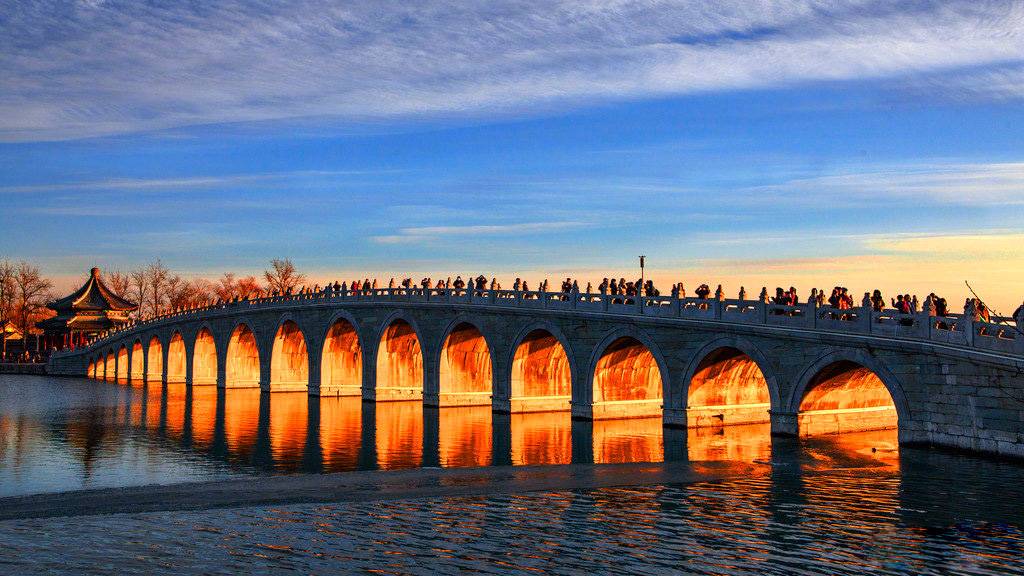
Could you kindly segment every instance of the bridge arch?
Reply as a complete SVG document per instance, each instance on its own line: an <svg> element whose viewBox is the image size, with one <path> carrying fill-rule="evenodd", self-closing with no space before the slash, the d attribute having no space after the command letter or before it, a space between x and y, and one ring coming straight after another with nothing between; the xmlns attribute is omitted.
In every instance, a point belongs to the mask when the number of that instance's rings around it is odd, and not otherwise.
<svg viewBox="0 0 1024 576"><path fill-rule="evenodd" d="M216 384L218 370L216 345L212 329L204 322L197 331L192 350L192 385L209 385Z"/></svg>
<svg viewBox="0 0 1024 576"><path fill-rule="evenodd" d="M681 379L677 385L678 394L672 394L671 404L675 407L685 407L687 415L687 427L698 427L718 425L760 423L770 421L770 410L781 411L782 401L773 365L756 345L741 337L721 336L705 342L691 357L683 371Z"/></svg>
<svg viewBox="0 0 1024 576"><path fill-rule="evenodd" d="M642 330L632 325L611 330L595 347L588 364L587 383L584 390L575 391L574 404L580 404L579 399L590 405L591 417L595 419L636 418L658 416L662 415L663 392L669 385L667 364L659 347L653 339ZM581 398L584 393L588 397Z"/></svg>
<svg viewBox="0 0 1024 576"><path fill-rule="evenodd" d="M96 375L96 364L95 359L91 356L89 356L87 362L87 372L86 377L95 379Z"/></svg>
<svg viewBox="0 0 1024 576"><path fill-rule="evenodd" d="M320 388L320 396L343 396L360 395L363 377L363 347L359 335L359 325L354 316L347 311L342 310L335 313L328 322L322 339L323 345L321 355Z"/></svg>
<svg viewBox="0 0 1024 576"><path fill-rule="evenodd" d="M116 376L118 380L122 379L127 380L129 373L129 352L126 344L122 343L119 348L117 353L116 368Z"/></svg>
<svg viewBox="0 0 1024 576"><path fill-rule="evenodd" d="M170 383L182 383L186 382L187 374L187 353L181 330L176 327L172 332L168 347L166 358L166 380Z"/></svg>
<svg viewBox="0 0 1024 576"><path fill-rule="evenodd" d="M225 364L225 388L246 388L259 387L261 380L261 354L258 341L251 327L251 321L243 317L236 321L232 329L226 349Z"/></svg>
<svg viewBox="0 0 1024 576"><path fill-rule="evenodd" d="M421 332L414 318L407 314L402 310L397 310L384 319L375 344L375 396L378 401L419 400L423 399L424 385L423 341Z"/></svg>
<svg viewBox="0 0 1024 576"><path fill-rule="evenodd" d="M507 373L509 377L509 390L504 392L510 401L511 412L516 413L569 410L572 393L578 378L574 352L563 332L554 324L545 320L538 320L529 323L516 334L507 355Z"/></svg>
<svg viewBox="0 0 1024 576"><path fill-rule="evenodd" d="M291 314L284 314L279 320L271 347L269 391L308 391L309 383L309 355L307 349L308 338L303 329Z"/></svg>
<svg viewBox="0 0 1024 576"><path fill-rule="evenodd" d="M130 357L130 366L129 379L139 381L144 380L145 368L145 356L144 349L141 338L136 338L132 346Z"/></svg>
<svg viewBox="0 0 1024 576"><path fill-rule="evenodd" d="M440 406L461 405L491 405L495 386L495 375L497 371L497 363L492 344L493 339L488 336L478 320L467 314L460 314L448 324L442 333L437 350L437 360L434 364L437 368L437 379Z"/></svg>
<svg viewBox="0 0 1024 576"><path fill-rule="evenodd" d="M149 340L148 347L146 354L146 378L148 382L161 382L164 377L164 364L163 359L164 355L162 342L157 334L153 334Z"/></svg>
<svg viewBox="0 0 1024 576"><path fill-rule="evenodd" d="M908 403L899 380L881 362L865 351L845 348L827 352L806 368L797 379L788 401L789 413L797 415L798 434L807 435L898 427L899 421L908 421L911 417Z"/></svg>

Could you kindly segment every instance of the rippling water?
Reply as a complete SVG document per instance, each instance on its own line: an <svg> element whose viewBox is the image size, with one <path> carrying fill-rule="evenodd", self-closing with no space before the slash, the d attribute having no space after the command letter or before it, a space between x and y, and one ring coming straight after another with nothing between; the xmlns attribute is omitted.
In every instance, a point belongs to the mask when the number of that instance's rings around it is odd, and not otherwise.
<svg viewBox="0 0 1024 576"><path fill-rule="evenodd" d="M222 479L251 475L405 469L419 467L462 467L499 465L642 462L658 462L668 458L752 460L769 456L771 443L768 424L678 435L665 439L660 418L581 423L571 421L569 413L494 415L489 407L425 408L418 402L363 403L359 398L311 398L301 393L261 394L258 389L219 390L211 386L188 388L184 385L151 386L76 379L0 375L0 496L96 488Z"/></svg>
<svg viewBox="0 0 1024 576"><path fill-rule="evenodd" d="M965 499L977 499L976 505L950 504L920 488L929 488L893 471L855 470L804 475L791 470L750 478L708 483L465 498L447 498L326 506L318 505L1 522L0 566L19 573L323 573L427 574L477 573L610 574L708 573L713 574L1021 574L1024 546L1018 497L1020 475L983 481L935 469Z"/></svg>
<svg viewBox="0 0 1024 576"><path fill-rule="evenodd" d="M656 420L579 425L559 416L498 417L486 409L426 410L413 404L365 404L347 399L310 400L301 394L263 395L244 390L218 394L214 388L140 388L85 380L6 377L0 380L0 487L5 495L108 486L274 474L416 467L677 460L739 460L756 463L754 475L713 482L464 497L21 520L0 522L0 573L39 574L206 573L538 574L1024 574L1024 505L1021 501L1024 469L1020 464L896 446L894 431L772 441L765 426L665 434Z"/></svg>

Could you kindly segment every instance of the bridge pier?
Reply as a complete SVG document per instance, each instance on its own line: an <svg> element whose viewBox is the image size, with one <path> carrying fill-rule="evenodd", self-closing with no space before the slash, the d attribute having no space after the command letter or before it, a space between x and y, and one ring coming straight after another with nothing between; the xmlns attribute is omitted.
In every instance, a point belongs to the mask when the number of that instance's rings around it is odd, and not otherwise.
<svg viewBox="0 0 1024 576"><path fill-rule="evenodd" d="M799 415L795 412L770 411L770 416L771 434L774 436L799 436Z"/></svg>
<svg viewBox="0 0 1024 576"><path fill-rule="evenodd" d="M683 429L687 428L687 410L680 408L673 408L665 407L663 411L663 425L668 428Z"/></svg>

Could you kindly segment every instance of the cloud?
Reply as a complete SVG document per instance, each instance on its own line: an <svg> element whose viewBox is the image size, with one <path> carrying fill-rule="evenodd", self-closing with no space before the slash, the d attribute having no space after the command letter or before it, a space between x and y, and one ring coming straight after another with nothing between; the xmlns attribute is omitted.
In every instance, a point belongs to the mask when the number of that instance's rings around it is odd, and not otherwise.
<svg viewBox="0 0 1024 576"><path fill-rule="evenodd" d="M487 225L441 226L404 228L399 230L397 234L376 236L371 238L378 243L391 244L453 237L458 236L499 236L546 233L577 229L586 226L580 222L533 222L527 223Z"/></svg>
<svg viewBox="0 0 1024 576"><path fill-rule="evenodd" d="M1024 205L1024 163L951 164L942 164L877 167L867 171L792 180L778 185L750 188L746 192L770 201L780 197L793 198L795 194L803 198L830 206L859 205L872 202L880 198L899 200L925 200L945 204L972 206L1001 206Z"/></svg>
<svg viewBox="0 0 1024 576"><path fill-rule="evenodd" d="M24 194L66 191L112 191L117 190L143 192L149 190L158 191L162 190L197 189L264 182L283 181L300 178L327 178L371 174L392 173L396 171L288 171L287 172L188 177L144 179L119 178L88 182L80 182L61 184L0 186L0 194Z"/></svg>
<svg viewBox="0 0 1024 576"><path fill-rule="evenodd" d="M997 1L901 2L894 0L838 0L824 4L807 0L636 1L534 0L468 3L458 0L423 2L380 0L344 3L316 0L284 4L241 1L145 3L118 0L77 2L0 0L0 70L0 141L64 139L205 124L311 118L348 123L411 117L527 113L608 100L864 79L927 87L960 84L956 90L996 91L999 98L1022 96L1019 73L989 87L977 70L1020 63L1024 52L1024 4Z"/></svg>

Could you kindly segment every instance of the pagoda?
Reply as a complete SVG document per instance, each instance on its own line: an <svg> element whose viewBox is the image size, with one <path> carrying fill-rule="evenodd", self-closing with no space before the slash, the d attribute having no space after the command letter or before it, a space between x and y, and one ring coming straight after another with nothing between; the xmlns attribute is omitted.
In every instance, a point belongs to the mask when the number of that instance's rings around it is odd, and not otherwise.
<svg viewBox="0 0 1024 576"><path fill-rule="evenodd" d="M47 308L56 312L55 316L37 323L36 327L43 330L44 346L48 349L53 348L60 349L84 345L93 337L129 321L128 314L138 308L137 304L119 297L106 287L99 277L99 268L92 268L90 276L84 285L71 295L47 304Z"/></svg>

